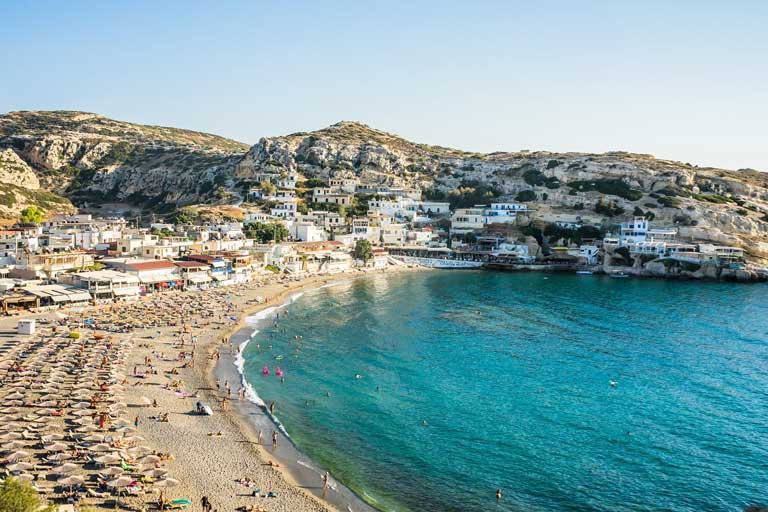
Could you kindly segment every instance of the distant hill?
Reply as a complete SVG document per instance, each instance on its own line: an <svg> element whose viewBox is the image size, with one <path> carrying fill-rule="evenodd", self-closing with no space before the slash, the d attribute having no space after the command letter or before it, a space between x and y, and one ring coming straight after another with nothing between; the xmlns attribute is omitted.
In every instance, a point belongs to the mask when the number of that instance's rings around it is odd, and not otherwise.
<svg viewBox="0 0 768 512"><path fill-rule="evenodd" d="M754 256L768 257L768 174L752 170L731 171L657 159L649 155L618 152L600 154L533 152L474 153L412 142L356 122L341 122L320 130L261 139L254 147L213 135L184 130L126 123L83 112L14 112L0 116L0 183L9 184L10 193L0 191L0 216L14 217L23 205L42 201L49 211L69 208L68 199L77 204L126 203L161 212L192 204L239 204L248 185L262 172L296 171L307 178L325 178L331 175L353 175L368 183L420 187L428 197L448 200L459 206L488 201L526 201L544 220L578 216L610 226L637 214L652 216L656 225L678 225L683 236L745 246ZM14 195L13 205L5 198Z"/></svg>

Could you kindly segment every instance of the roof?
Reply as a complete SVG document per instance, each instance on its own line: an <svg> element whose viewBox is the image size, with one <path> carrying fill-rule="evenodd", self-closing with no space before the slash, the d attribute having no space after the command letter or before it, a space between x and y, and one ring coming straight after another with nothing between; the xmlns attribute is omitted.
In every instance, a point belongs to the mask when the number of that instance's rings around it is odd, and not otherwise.
<svg viewBox="0 0 768 512"><path fill-rule="evenodd" d="M154 261L138 263L135 263L127 265L127 268L138 271L161 270L162 269L175 269L176 267L173 262L162 260L157 260L159 261Z"/></svg>
<svg viewBox="0 0 768 512"><path fill-rule="evenodd" d="M212 263L216 258L212 256L195 254L194 255L190 255L189 254L188 259L192 259Z"/></svg>
<svg viewBox="0 0 768 512"><path fill-rule="evenodd" d="M335 240L330 241L302 242L298 242L294 244L294 248L306 251L312 251L327 250L342 247L345 245L340 242Z"/></svg>
<svg viewBox="0 0 768 512"><path fill-rule="evenodd" d="M178 267L185 268L208 268L209 264L196 261L174 261L173 264Z"/></svg>

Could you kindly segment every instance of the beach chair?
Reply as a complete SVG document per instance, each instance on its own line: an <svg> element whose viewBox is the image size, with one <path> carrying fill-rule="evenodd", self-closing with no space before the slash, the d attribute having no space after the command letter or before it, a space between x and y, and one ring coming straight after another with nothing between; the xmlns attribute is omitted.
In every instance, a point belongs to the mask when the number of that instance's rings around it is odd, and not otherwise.
<svg viewBox="0 0 768 512"><path fill-rule="evenodd" d="M177 509L182 509L192 505L190 499L177 499L175 500L171 500L165 508L170 510Z"/></svg>

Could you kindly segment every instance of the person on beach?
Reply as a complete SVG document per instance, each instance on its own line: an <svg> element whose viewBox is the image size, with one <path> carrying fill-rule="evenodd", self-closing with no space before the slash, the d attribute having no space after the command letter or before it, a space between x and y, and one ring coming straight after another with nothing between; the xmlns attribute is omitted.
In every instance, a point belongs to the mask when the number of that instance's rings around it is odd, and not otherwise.
<svg viewBox="0 0 768 512"><path fill-rule="evenodd" d="M220 390L221 382L221 381L218 377L215 382L216 388L218 392Z"/></svg>
<svg viewBox="0 0 768 512"><path fill-rule="evenodd" d="M207 496L203 496L201 499L201 503L202 511L205 512L210 512L211 510L211 505L209 501Z"/></svg>
<svg viewBox="0 0 768 512"><path fill-rule="evenodd" d="M329 485L329 475L328 471L325 471L322 476L323 488L323 495L325 496L326 493Z"/></svg>
<svg viewBox="0 0 768 512"><path fill-rule="evenodd" d="M138 428L140 422L139 417L140 416L136 415L134 421L134 427Z"/></svg>
<svg viewBox="0 0 768 512"><path fill-rule="evenodd" d="M257 444L261 445L262 443L263 445L263 431L261 430L259 430Z"/></svg>
<svg viewBox="0 0 768 512"><path fill-rule="evenodd" d="M277 432L274 429L272 432L272 442L273 448L277 446L278 436Z"/></svg>
<svg viewBox="0 0 768 512"><path fill-rule="evenodd" d="M276 407L276 405L274 401L272 401L269 407L270 412L273 416L274 415Z"/></svg>

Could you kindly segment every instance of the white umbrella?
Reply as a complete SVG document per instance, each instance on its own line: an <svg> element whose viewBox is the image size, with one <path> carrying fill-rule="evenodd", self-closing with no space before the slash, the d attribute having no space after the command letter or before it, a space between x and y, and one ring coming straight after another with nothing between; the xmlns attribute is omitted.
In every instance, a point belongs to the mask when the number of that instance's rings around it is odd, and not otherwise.
<svg viewBox="0 0 768 512"><path fill-rule="evenodd" d="M91 416L95 413L91 410L84 409L80 409L72 412L73 415L78 416Z"/></svg>
<svg viewBox="0 0 768 512"><path fill-rule="evenodd" d="M24 462L20 462L18 463L12 464L8 466L7 467L8 470L13 472L22 471L27 471L33 468L34 466L30 463Z"/></svg>
<svg viewBox="0 0 768 512"><path fill-rule="evenodd" d="M145 396L142 396L141 399L142 403L146 406L148 406L152 404L152 400ZM21 398L24 396L20 396L17 398Z"/></svg>
<svg viewBox="0 0 768 512"><path fill-rule="evenodd" d="M29 443L26 441L19 440L15 440L7 443L1 446L0 448L5 451L12 451L27 446Z"/></svg>
<svg viewBox="0 0 768 512"><path fill-rule="evenodd" d="M83 441L92 442L98 442L100 443L104 441L104 436L102 435L96 434L92 434L82 438Z"/></svg>
<svg viewBox="0 0 768 512"><path fill-rule="evenodd" d="M0 435L0 440L5 441L17 440L22 438L22 435L18 433L14 432L9 432L4 434Z"/></svg>
<svg viewBox="0 0 768 512"><path fill-rule="evenodd" d="M16 451L7 457L8 462L9 461L14 461L19 460L28 459L30 456L29 452L25 451Z"/></svg>
<svg viewBox="0 0 768 512"><path fill-rule="evenodd" d="M33 481L35 478L35 476L31 474L27 473L23 473L15 477L18 479L24 481Z"/></svg>
<svg viewBox="0 0 768 512"><path fill-rule="evenodd" d="M60 474L67 474L76 471L79 467L78 465L71 463L65 463L61 465L56 467L51 470L53 473Z"/></svg>
<svg viewBox="0 0 768 512"><path fill-rule="evenodd" d="M168 470L161 468L154 468L143 472L144 476L152 478L156 478L164 476L168 473Z"/></svg>
<svg viewBox="0 0 768 512"><path fill-rule="evenodd" d="M125 471L120 467L114 466L108 468L101 472L102 475L112 476L116 476L124 474Z"/></svg>
<svg viewBox="0 0 768 512"><path fill-rule="evenodd" d="M147 455L137 461L139 463L143 465L154 464L161 461L160 457L159 457L155 455Z"/></svg>
<svg viewBox="0 0 768 512"><path fill-rule="evenodd" d="M88 449L93 452L107 452L113 449L110 445L101 443L93 446Z"/></svg>
<svg viewBox="0 0 768 512"><path fill-rule="evenodd" d="M62 443L54 443L52 444L44 447L46 451L53 452L61 452L65 451L69 448L66 444Z"/></svg>
<svg viewBox="0 0 768 512"><path fill-rule="evenodd" d="M122 476L108 482L107 481L107 486L114 488L124 488L130 485L134 481L131 477Z"/></svg>
<svg viewBox="0 0 768 512"><path fill-rule="evenodd" d="M71 475L69 476L63 477L58 480L58 483L63 485L72 486L77 485L81 485L85 483L85 479L81 476L75 475Z"/></svg>
<svg viewBox="0 0 768 512"><path fill-rule="evenodd" d="M55 441L59 441L64 439L64 435L56 433L52 434L48 434L41 437L41 441L48 443Z"/></svg>
<svg viewBox="0 0 768 512"><path fill-rule="evenodd" d="M173 487L177 486L180 482L178 480L171 478L165 478L155 482L153 485L157 487Z"/></svg>
<svg viewBox="0 0 768 512"><path fill-rule="evenodd" d="M46 460L53 462L57 462L69 460L73 458L73 456L72 455L67 453L59 452L60 453L55 453L46 457Z"/></svg>
<svg viewBox="0 0 768 512"><path fill-rule="evenodd" d="M112 454L107 454L102 456L101 456L94 459L95 461L105 465L108 464L112 464L120 462L121 458L119 456Z"/></svg>

